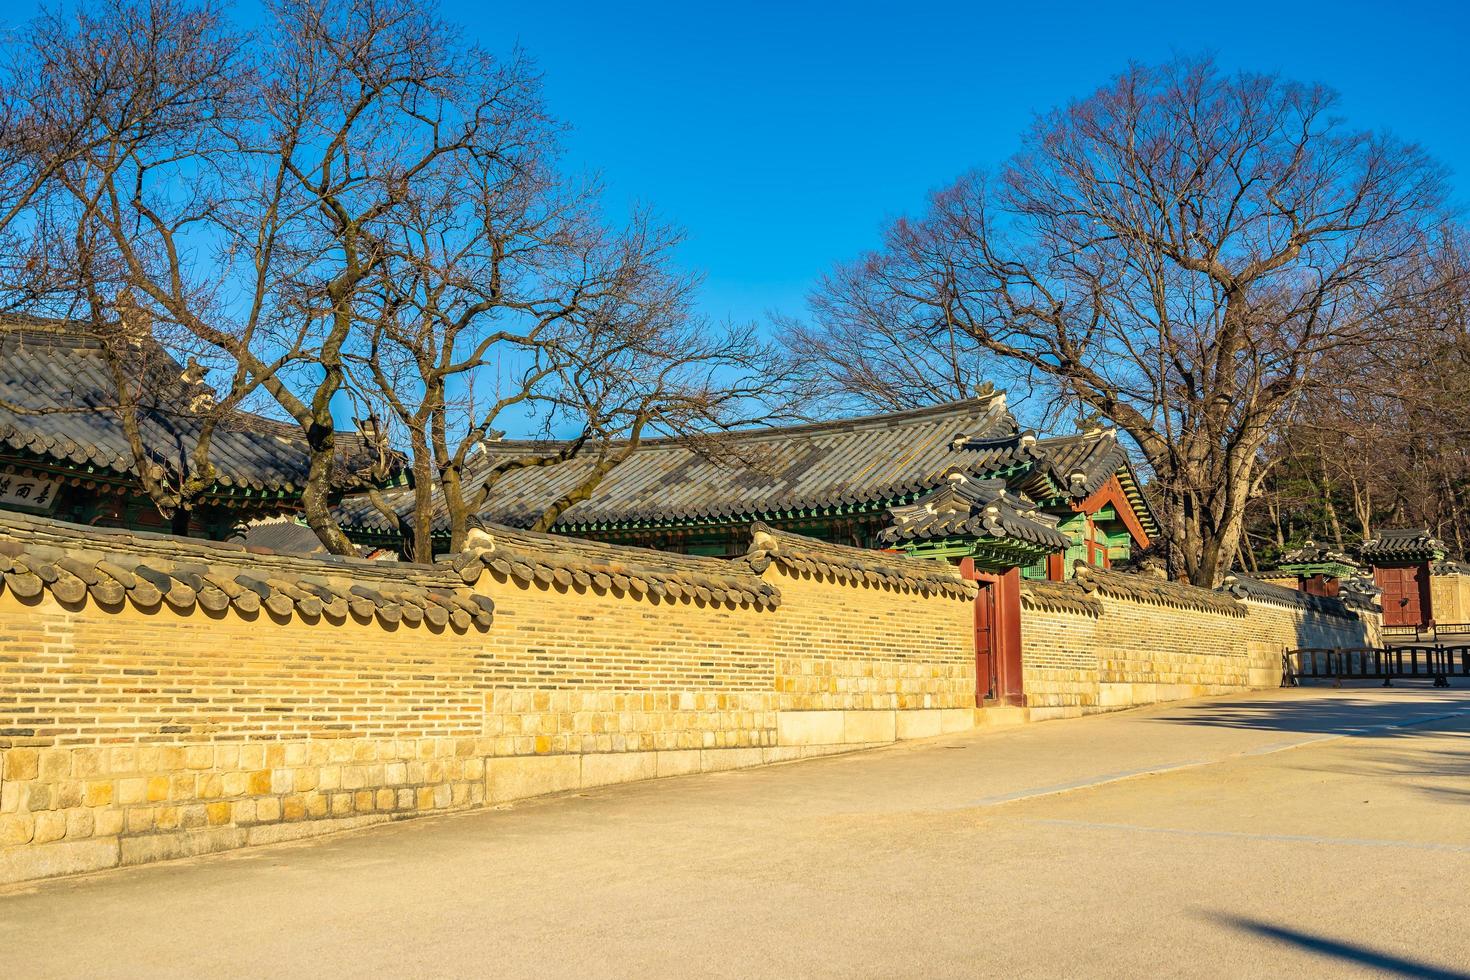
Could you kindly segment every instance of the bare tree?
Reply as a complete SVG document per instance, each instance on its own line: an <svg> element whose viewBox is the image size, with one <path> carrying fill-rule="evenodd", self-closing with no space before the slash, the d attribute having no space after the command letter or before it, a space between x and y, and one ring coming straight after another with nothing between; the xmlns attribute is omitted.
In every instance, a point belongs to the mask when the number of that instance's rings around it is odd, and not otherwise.
<svg viewBox="0 0 1470 980"><path fill-rule="evenodd" d="M1325 89L1261 75L1225 75L1207 60L1184 60L1153 68L1133 66L1090 97L1041 117L1024 139L1023 149L992 178L973 173L933 196L928 214L890 226L882 250L830 275L817 292L817 335L834 361L830 376L847 385L893 369L866 352L896 348L914 353L931 379L960 373L943 358L952 346L957 366L970 369L972 343L996 371L1043 385L1054 402L1084 405L1116 422L1137 444L1152 471L1176 572L1201 585L1215 585L1236 560L1248 501L1262 478L1262 448L1274 424L1287 416L1328 352L1367 342L1413 300L1416 281L1399 273L1423 255L1443 198L1442 171L1415 146L1349 128L1333 114L1336 97Z"/></svg>
<svg viewBox="0 0 1470 980"><path fill-rule="evenodd" d="M505 474L589 456L580 481L545 509L534 528L544 531L633 453L647 433L687 436L769 418L780 398L774 354L749 328L714 327L689 311L694 278L671 271L670 254L678 235L638 214L629 227L614 231L599 222L586 192L561 193L561 187L507 207L505 193L483 194L491 181L470 182L472 222L466 222L453 190L438 197L441 212L427 206L395 242L381 268L381 308L366 346L351 356L365 379L356 386L373 402L384 405L396 428L407 434L415 475L412 514L380 495L376 506L410 541L409 552L420 561L431 558L436 515L442 513L452 548L459 549L470 518L484 507ZM471 461L494 428L512 416L534 416L548 442L546 452L516 455L468 472ZM571 438L550 439L558 430L571 430Z"/></svg>
<svg viewBox="0 0 1470 980"><path fill-rule="evenodd" d="M647 431L670 433L746 420L735 407L755 391L760 350L750 331L713 329L689 316L693 279L672 270L678 234L639 214L624 228L611 228L597 211L597 187L568 181L557 171L560 125L545 112L536 73L519 51L500 59L465 42L425 4L403 0L271 0L265 29L248 34L229 22L215 0L95 0L70 12L52 11L33 24L23 44L29 100L10 89L0 111L27 120L28 139L0 144L0 184L24 196L25 241L44 261L4 287L25 308L66 303L104 324L125 304L132 320L174 329L169 345L195 353L220 388L218 415L264 397L301 429L311 462L301 500L307 522L333 553L353 550L333 513L337 451L335 414L352 404L379 406L410 444L417 480L415 555L428 557L432 493L439 486L457 545L488 489L463 490L465 460L505 411L534 409L544 425L580 433L545 457L548 464L588 449L601 454L591 473L606 474ZM162 507L181 512L214 480L207 429L169 486L149 486ZM135 453L147 451L135 430Z"/></svg>

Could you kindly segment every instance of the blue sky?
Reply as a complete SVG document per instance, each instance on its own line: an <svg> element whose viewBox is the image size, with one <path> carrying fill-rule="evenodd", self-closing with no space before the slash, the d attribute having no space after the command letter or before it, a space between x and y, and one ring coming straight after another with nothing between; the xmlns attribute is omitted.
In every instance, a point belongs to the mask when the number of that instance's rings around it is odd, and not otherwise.
<svg viewBox="0 0 1470 980"><path fill-rule="evenodd" d="M1454 170L1458 198L1470 198L1470 134L1463 103L1470 86L1470 12L1456 3L1279 2L1268 4L1106 3L716 3L454 2L444 12L494 50L519 42L541 65L551 109L574 126L569 143L573 164L602 173L614 209L645 201L690 233L683 260L708 276L702 306L715 317L762 318L769 309L800 314L807 291L821 272L875 244L883 219L919 209L927 192L970 168L992 166L1012 153L1032 115L1088 93L1132 60L1156 63L1176 54L1213 53L1226 67L1271 71L1336 88L1349 121L1418 142Z"/></svg>

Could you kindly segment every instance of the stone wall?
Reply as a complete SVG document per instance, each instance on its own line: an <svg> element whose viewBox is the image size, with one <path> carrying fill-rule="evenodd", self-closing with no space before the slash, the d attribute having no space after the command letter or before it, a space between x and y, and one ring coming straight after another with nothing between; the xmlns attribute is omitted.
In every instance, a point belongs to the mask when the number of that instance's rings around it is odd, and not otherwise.
<svg viewBox="0 0 1470 980"><path fill-rule="evenodd" d="M1442 571L1436 568L1430 578L1431 602L1432 615L1436 623L1447 624L1459 624L1470 623L1470 574L1464 574L1457 568L1451 571Z"/></svg>
<svg viewBox="0 0 1470 980"><path fill-rule="evenodd" d="M1092 572L1086 584L1029 583L1023 594L1023 672L1030 720L1076 716L1170 700L1278 686L1282 676L1282 653L1295 648L1364 646L1372 642L1375 624L1340 604L1285 590L1221 602L1222 594L1167 582L1150 591L1123 587L1131 577Z"/></svg>
<svg viewBox="0 0 1470 980"><path fill-rule="evenodd" d="M971 587L946 565L821 546L767 535L763 548L740 562L685 558L506 533L513 541L458 566L383 566L274 557L144 535L83 536L55 522L33 521L0 547L0 774L0 882L132 864L347 829L414 814L446 811L620 781L756 765L968 728L975 723ZM445 610L476 596L493 602L493 617L446 619ZM260 589L233 597L222 591L238 579Z"/></svg>
<svg viewBox="0 0 1470 980"><path fill-rule="evenodd" d="M665 554L500 529L478 536L467 554L430 567L254 554L235 547L5 516L0 529L0 882L135 864L624 781L758 765L955 731L1026 715L1035 720L1276 684L1285 647L1359 644L1364 624L1332 603L1265 587L1242 597L1098 571L1082 571L1069 583L1028 583L1023 593L1025 711L975 709L974 587L946 564L830 545L758 527L750 554L732 561Z"/></svg>

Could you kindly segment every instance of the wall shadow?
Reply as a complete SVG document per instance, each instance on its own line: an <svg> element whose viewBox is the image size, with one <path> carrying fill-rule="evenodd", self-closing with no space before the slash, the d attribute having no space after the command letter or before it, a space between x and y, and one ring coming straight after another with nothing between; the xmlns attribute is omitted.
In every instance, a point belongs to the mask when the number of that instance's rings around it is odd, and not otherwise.
<svg viewBox="0 0 1470 980"><path fill-rule="evenodd" d="M1412 728L1390 728L1395 725L1409 726L1447 715L1463 714L1470 719L1470 688L1431 689L1426 681L1416 686L1396 683L1394 690L1405 690L1417 693L1434 691L1434 699L1415 702L1412 710L1386 692L1373 697L1344 695L1330 698L1269 699L1175 705L1153 717L1154 721L1218 727L1305 733L1330 733L1353 734L1368 729L1372 734L1388 736L1413 734ZM1361 690L1381 691L1376 681L1354 686Z"/></svg>
<svg viewBox="0 0 1470 980"><path fill-rule="evenodd" d="M1309 952L1338 961L1385 972L1399 977L1430 978L1434 980L1470 980L1470 973L1448 968L1382 951L1361 943L1350 942L1241 916L1213 915L1214 919L1236 929L1264 938L1288 944Z"/></svg>

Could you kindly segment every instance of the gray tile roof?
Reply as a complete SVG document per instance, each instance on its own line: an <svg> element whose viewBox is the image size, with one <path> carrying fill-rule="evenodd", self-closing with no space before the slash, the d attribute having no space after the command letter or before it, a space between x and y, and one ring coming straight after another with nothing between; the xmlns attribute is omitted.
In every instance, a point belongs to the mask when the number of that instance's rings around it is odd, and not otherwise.
<svg viewBox="0 0 1470 980"><path fill-rule="evenodd" d="M274 616L342 623L350 617L458 630L489 627L494 604L489 598L473 593L450 565L386 564L360 559L319 556L266 555L247 551L243 546L151 533L97 528L0 511L0 586L27 602L48 589L58 601L72 605L90 601L112 610L127 602L146 611L165 605L183 613L197 606L218 614L232 608L245 617L257 616L262 607Z"/></svg>
<svg viewBox="0 0 1470 980"><path fill-rule="evenodd" d="M137 480L138 468L117 413L118 392L99 340L83 326L72 322L11 318L0 320L0 401L36 411L14 412L0 404L0 454L91 471L130 482ZM211 441L211 460L218 473L215 491L226 493L239 490L292 493L304 486L309 462L304 440L297 427L244 412L234 412L218 423ZM205 416L189 404L208 389L181 381L183 368L155 343L139 344L130 370L141 380L141 435L155 462L174 472L196 447ZM339 434L340 469L343 476L359 468L366 448L352 433Z"/></svg>
<svg viewBox="0 0 1470 980"><path fill-rule="evenodd" d="M1278 564L1285 570L1290 566L1338 565L1357 569L1358 563L1354 558L1346 553L1336 551L1327 546L1308 539L1304 544L1283 553Z"/></svg>
<svg viewBox="0 0 1470 980"><path fill-rule="evenodd" d="M1414 562L1438 560L1444 558L1447 550L1444 542L1434 537L1427 528L1409 528L1405 529L1385 529L1376 536L1363 542L1359 550L1360 557L1369 564L1376 565L1397 562Z"/></svg>
<svg viewBox="0 0 1470 980"><path fill-rule="evenodd" d="M1234 616L1245 616L1245 610L1230 594L1204 589L1188 584L1146 574L1120 572L1093 567L1078 559L1074 564L1074 582L1086 592L1146 603L1214 612Z"/></svg>
<svg viewBox="0 0 1470 980"><path fill-rule="evenodd" d="M1039 439L1035 447L1040 470L1062 495L1074 501L1080 501L1096 492L1114 475L1119 475L1126 496L1131 500L1146 531L1152 535L1158 534L1158 521L1140 487L1139 480L1126 450L1121 443L1116 428L1096 428L1072 435Z"/></svg>
<svg viewBox="0 0 1470 980"><path fill-rule="evenodd" d="M1309 611L1342 618L1354 618L1355 614L1350 609L1348 603L1340 599L1315 595L1296 589L1266 582L1247 575L1237 573L1226 577L1220 591L1245 599Z"/></svg>
<svg viewBox="0 0 1470 980"><path fill-rule="evenodd" d="M742 561L760 571L773 562L789 570L845 582L881 583L926 594L941 594L956 598L973 598L978 587L963 578L955 566L945 561L911 557L902 553L859 548L821 541L773 528L758 521L753 527L751 549Z"/></svg>
<svg viewBox="0 0 1470 980"><path fill-rule="evenodd" d="M467 582L476 580L483 570L523 584L628 594L639 598L695 601L773 608L780 604L780 589L763 581L758 571L742 561L684 555L550 534L474 521L465 552L449 562Z"/></svg>
<svg viewBox="0 0 1470 980"><path fill-rule="evenodd" d="M569 533L611 524L665 524L746 521L782 513L861 505L883 506L897 498L930 491L952 467L980 475L1032 461L1034 440L1024 439L1001 394L913 411L805 425L744 430L696 440L662 439L645 441L627 460L613 469L588 499L565 511L555 528ZM534 522L548 505L579 482L596 460L588 453L567 462L512 471L500 480L481 516L489 522L525 527ZM466 487L478 488L496 461L546 452L560 445L542 441L490 442L473 463ZM342 503L345 525L386 531L388 525L368 502L355 498ZM410 494L400 492L394 498L409 508Z"/></svg>

